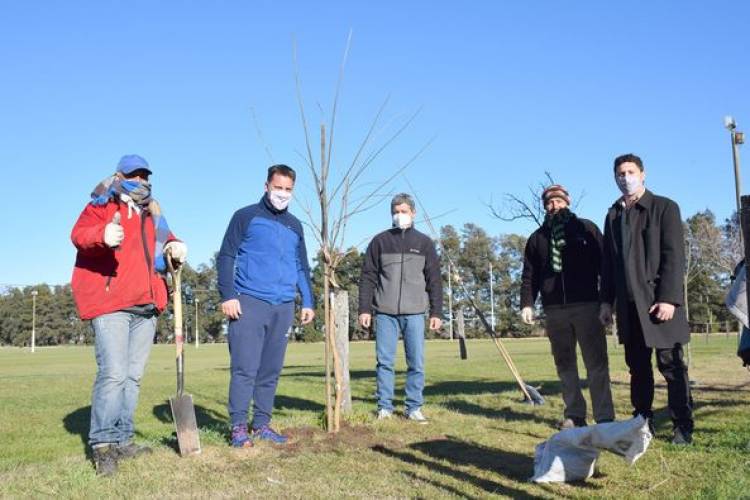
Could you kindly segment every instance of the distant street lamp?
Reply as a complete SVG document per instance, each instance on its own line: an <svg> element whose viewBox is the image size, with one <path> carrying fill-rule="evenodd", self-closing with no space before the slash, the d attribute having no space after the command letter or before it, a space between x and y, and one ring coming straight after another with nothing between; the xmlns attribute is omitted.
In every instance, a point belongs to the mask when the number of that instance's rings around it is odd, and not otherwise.
<svg viewBox="0 0 750 500"><path fill-rule="evenodd" d="M194 328L195 338L195 347L198 348L199 346L199 316L198 318L199 310L199 300L197 297L194 299L195 305L195 324Z"/></svg>
<svg viewBox="0 0 750 500"><path fill-rule="evenodd" d="M741 207L740 202L741 191L740 170L739 145L744 144L744 133L736 130L736 123L733 117L729 116L725 116L724 123L725 128L730 131L733 158L735 182L737 211L739 216Z"/></svg>
<svg viewBox="0 0 750 500"><path fill-rule="evenodd" d="M38 294L38 291L32 289L31 293L32 297L32 322L31 345L31 352L34 353L35 351L35 324L36 298Z"/></svg>
<svg viewBox="0 0 750 500"><path fill-rule="evenodd" d="M489 264L490 290L491 319L491 326L494 333L496 324L495 316L494 297L494 278L492 262L490 259Z"/></svg>
<svg viewBox="0 0 750 500"><path fill-rule="evenodd" d="M452 341L454 340L453 321L453 303L452 282L451 275L452 271L450 261L448 264L448 295L449 309L448 313L449 321L449 328L450 340Z"/></svg>

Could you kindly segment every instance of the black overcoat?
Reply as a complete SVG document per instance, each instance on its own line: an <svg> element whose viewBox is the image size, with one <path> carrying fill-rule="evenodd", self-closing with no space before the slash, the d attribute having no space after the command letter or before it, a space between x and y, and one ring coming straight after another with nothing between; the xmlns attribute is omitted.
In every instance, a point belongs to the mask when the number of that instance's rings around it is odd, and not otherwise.
<svg viewBox="0 0 750 500"><path fill-rule="evenodd" d="M678 204L668 198L655 195L647 190L630 210L635 210L632 219L633 228L627 262L623 262L621 222L621 213L624 209L619 200L609 209L605 219L602 270L600 292L600 301L615 305L619 342L626 343L631 332L627 310L628 302L625 275L630 280L633 296L646 345L653 348L672 348L676 343L685 344L689 342L690 336L684 305L684 277L685 265L684 232ZM648 312L654 302L665 302L677 305L672 321L661 322Z"/></svg>

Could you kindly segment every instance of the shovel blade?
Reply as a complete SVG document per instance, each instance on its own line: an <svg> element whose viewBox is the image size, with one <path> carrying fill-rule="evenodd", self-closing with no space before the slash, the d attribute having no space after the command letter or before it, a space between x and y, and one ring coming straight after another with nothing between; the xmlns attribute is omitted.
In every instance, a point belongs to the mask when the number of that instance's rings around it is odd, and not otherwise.
<svg viewBox="0 0 750 500"><path fill-rule="evenodd" d="M169 400L175 425L180 455L184 457L189 455L201 453L201 450L194 406L192 396L187 393L181 396L172 398Z"/></svg>

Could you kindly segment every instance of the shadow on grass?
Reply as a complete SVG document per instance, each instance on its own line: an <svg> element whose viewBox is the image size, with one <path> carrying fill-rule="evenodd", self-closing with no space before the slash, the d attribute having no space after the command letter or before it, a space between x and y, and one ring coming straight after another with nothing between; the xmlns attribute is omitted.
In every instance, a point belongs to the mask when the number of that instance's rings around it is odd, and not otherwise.
<svg viewBox="0 0 750 500"><path fill-rule="evenodd" d="M448 435L444 438L425 441L411 444L409 447L438 460L448 461L459 467L473 467L502 475L511 481L526 482L533 474L534 461L532 457L515 452L489 447L476 443L463 441L456 437ZM569 484L582 488L593 490L600 490L602 486L582 481ZM532 497L527 492L520 492L521 497ZM513 494L516 499L518 494Z"/></svg>
<svg viewBox="0 0 750 500"><path fill-rule="evenodd" d="M515 453L503 451L465 442L449 437L444 439L438 439L416 443L409 446L414 450L429 457L424 458L410 451L395 450L381 445L374 446L372 450L392 458L400 460L408 464L424 467L429 470L451 477L480 489L487 493L515 498L539 498L524 491L504 485L494 480L484 478L441 462L445 460L459 466L472 466L495 473L499 473L515 481L525 481L531 474L533 460L529 457ZM425 481L456 495L454 488L419 477L420 481ZM513 468L507 472L500 468L509 466ZM466 496L462 491L460 496Z"/></svg>
<svg viewBox="0 0 750 500"><path fill-rule="evenodd" d="M91 405L79 408L70 413L63 418L64 427L69 434L76 434L80 436L84 452L88 459L92 459L91 451L88 445L88 437L90 426Z"/></svg>
<svg viewBox="0 0 750 500"><path fill-rule="evenodd" d="M321 403L315 401L277 394L275 400L274 409L286 409L319 412L324 410L325 406Z"/></svg>
<svg viewBox="0 0 750 500"><path fill-rule="evenodd" d="M461 498L476 499L478 500L480 497L470 495L465 492L451 486L443 484L438 481L424 477L410 471L401 471L401 473L415 481L418 481L430 485L438 489L442 490L448 494Z"/></svg>
<svg viewBox="0 0 750 500"><path fill-rule="evenodd" d="M230 437L230 430L227 421L226 416L214 410L198 405L194 405L196 417L196 422L199 429L210 430L217 432L228 442ZM169 403L165 402L154 406L152 411L154 415L160 422L173 424L172 413ZM165 437L160 440L161 444L172 448L175 452L179 453L179 449L177 439L176 432L172 432L171 435Z"/></svg>
<svg viewBox="0 0 750 500"><path fill-rule="evenodd" d="M287 371L287 368L293 368L291 367L285 367L280 377L304 377L323 378L325 375L325 370L322 368L319 370L310 371L310 367L306 367L308 371L292 371L294 370ZM350 370L350 380L370 379L375 380L376 374L375 370ZM404 372L397 372L397 376L400 373L406 373Z"/></svg>
<svg viewBox="0 0 750 500"><path fill-rule="evenodd" d="M209 408L196 404L194 405L198 430L209 430L218 433L226 442L230 441L231 431L227 415ZM286 409L319 412L324 410L324 405L314 401L282 395L277 395L275 399L275 409ZM160 422L172 424L173 422L171 409L169 403L165 402L154 406L152 411L154 415ZM175 431L171 435L161 439L162 444L178 451L178 445Z"/></svg>
<svg viewBox="0 0 750 500"><path fill-rule="evenodd" d="M425 387L424 392L425 396L441 396L463 394L483 394L490 393L497 394L505 392L517 392L520 401L524 397L518 385L514 382L507 381L469 380L461 380L459 381L445 381L432 384ZM545 387L543 394L548 394L547 387L551 387L557 381L542 381L544 382L526 380L525 383L534 387L542 385Z"/></svg>
<svg viewBox="0 0 750 500"><path fill-rule="evenodd" d="M553 418L547 418L540 416L534 406L528 405L528 412L517 411L508 406L500 409L488 408L463 400L453 400L445 403L445 407L451 410L467 415L481 416L492 419L502 419L506 421L531 421L555 428L557 424L557 420Z"/></svg>

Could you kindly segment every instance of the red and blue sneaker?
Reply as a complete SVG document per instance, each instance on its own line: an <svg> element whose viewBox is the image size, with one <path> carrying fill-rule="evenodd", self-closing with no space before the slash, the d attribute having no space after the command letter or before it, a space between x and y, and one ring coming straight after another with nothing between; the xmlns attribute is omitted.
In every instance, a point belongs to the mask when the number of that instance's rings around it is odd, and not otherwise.
<svg viewBox="0 0 750 500"><path fill-rule="evenodd" d="M239 448L248 448L253 446L252 440L248 434L248 428L247 424L239 424L232 426L231 437L231 443L232 447Z"/></svg>
<svg viewBox="0 0 750 500"><path fill-rule="evenodd" d="M276 444L284 444L288 441L288 437L279 433L275 431L269 426L267 424L252 430L251 439L256 440L267 440L272 442Z"/></svg>

